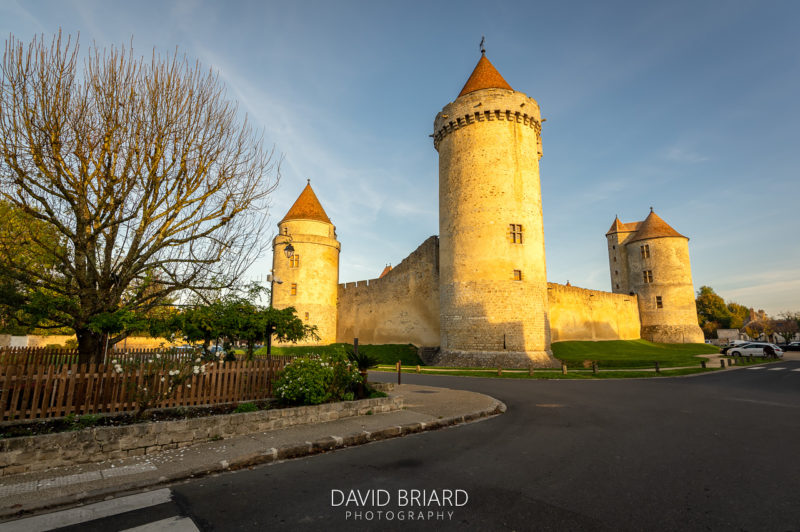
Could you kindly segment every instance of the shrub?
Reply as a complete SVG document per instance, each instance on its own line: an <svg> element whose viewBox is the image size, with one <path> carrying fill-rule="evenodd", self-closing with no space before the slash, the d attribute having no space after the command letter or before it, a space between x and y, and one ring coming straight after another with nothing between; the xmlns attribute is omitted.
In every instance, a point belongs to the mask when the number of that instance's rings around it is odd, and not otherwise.
<svg viewBox="0 0 800 532"><path fill-rule="evenodd" d="M348 363L343 353L332 353L324 357L316 355L295 358L284 368L275 384L276 396L287 404L310 405L342 400L353 396L361 380L358 370Z"/></svg>
<svg viewBox="0 0 800 532"><path fill-rule="evenodd" d="M258 406L254 403L250 402L247 402L238 404L233 413L240 413L253 412L258 410Z"/></svg>

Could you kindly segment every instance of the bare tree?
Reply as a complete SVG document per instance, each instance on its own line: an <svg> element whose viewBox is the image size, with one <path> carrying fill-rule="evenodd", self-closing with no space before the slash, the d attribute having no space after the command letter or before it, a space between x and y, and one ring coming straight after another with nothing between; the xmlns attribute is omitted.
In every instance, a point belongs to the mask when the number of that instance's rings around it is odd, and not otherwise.
<svg viewBox="0 0 800 532"><path fill-rule="evenodd" d="M91 48L80 69L78 43L58 35L48 44L43 36L26 45L13 37L6 41L0 85L0 197L37 221L54 229L59 239L43 238L31 227L14 235L50 258L51 267L41 268L13 252L14 246L0 244L0 269L25 292L30 308L43 310L55 324L76 330L82 362L98 361L105 348L127 335L120 323L131 313L146 312L177 292L230 286L263 250L268 195L278 184L280 163L227 97L218 76L177 54L136 59L131 48L103 50Z"/></svg>

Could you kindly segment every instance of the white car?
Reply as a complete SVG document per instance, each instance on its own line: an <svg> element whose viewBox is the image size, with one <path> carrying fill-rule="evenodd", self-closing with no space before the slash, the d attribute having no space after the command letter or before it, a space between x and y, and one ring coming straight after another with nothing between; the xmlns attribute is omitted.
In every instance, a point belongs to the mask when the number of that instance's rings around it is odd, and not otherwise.
<svg viewBox="0 0 800 532"><path fill-rule="evenodd" d="M739 345L730 348L727 354L730 356L767 356L764 349L770 345L774 352L776 357L783 357L783 351L781 348L774 344L762 342L753 342Z"/></svg>

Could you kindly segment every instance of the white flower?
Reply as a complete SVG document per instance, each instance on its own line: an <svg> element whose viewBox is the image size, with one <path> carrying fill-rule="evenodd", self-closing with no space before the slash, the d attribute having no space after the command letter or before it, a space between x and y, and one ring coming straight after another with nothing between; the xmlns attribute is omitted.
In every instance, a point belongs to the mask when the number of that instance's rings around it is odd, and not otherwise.
<svg viewBox="0 0 800 532"><path fill-rule="evenodd" d="M161 377L160 381L163 382L165 382L165 378L163 377Z"/></svg>
<svg viewBox="0 0 800 532"><path fill-rule="evenodd" d="M156 358L159 359L161 358L161 354L156 354Z"/></svg>
<svg viewBox="0 0 800 532"><path fill-rule="evenodd" d="M199 366L194 366L193 368L193 372L194 374L198 374L199 372Z"/></svg>
<svg viewBox="0 0 800 532"><path fill-rule="evenodd" d="M191 388L191 384L186 384L187 389L188 388Z"/></svg>
<svg viewBox="0 0 800 532"><path fill-rule="evenodd" d="M117 359L114 359L110 362L113 362L111 363L115 365L119 362L118 361Z"/></svg>
<svg viewBox="0 0 800 532"><path fill-rule="evenodd" d="M148 363L152 363L152 359L148 359Z"/></svg>
<svg viewBox="0 0 800 532"><path fill-rule="evenodd" d="M201 359L199 356L198 358L196 358L195 362L198 363L202 360Z"/></svg>

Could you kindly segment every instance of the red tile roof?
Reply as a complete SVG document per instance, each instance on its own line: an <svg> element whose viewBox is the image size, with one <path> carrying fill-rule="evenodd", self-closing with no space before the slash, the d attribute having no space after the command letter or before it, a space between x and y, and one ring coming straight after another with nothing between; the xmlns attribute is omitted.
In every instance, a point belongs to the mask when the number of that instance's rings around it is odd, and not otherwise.
<svg viewBox="0 0 800 532"><path fill-rule="evenodd" d="M475 68L459 94L459 97L478 90L489 88L499 88L513 90L511 86L506 81L495 68L485 55L482 55Z"/></svg>
<svg viewBox="0 0 800 532"><path fill-rule="evenodd" d="M330 224L331 222L316 196L309 182L283 219L279 223L289 220L306 219L321 221Z"/></svg>

